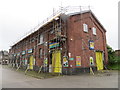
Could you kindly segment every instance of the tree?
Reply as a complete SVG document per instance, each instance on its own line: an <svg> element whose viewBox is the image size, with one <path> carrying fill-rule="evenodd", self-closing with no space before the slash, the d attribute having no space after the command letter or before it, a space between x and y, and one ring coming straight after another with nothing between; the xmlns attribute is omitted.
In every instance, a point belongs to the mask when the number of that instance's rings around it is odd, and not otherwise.
<svg viewBox="0 0 120 90"><path fill-rule="evenodd" d="M112 48L112 46L111 48L108 44L107 46L108 54L108 58L109 62L108 60L109 64L114 64L118 61L116 61L115 52Z"/></svg>

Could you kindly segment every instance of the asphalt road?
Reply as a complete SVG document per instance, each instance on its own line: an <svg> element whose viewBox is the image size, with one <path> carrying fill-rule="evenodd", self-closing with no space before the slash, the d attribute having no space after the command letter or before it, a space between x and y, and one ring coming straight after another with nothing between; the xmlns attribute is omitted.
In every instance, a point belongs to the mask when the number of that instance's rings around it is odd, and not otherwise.
<svg viewBox="0 0 120 90"><path fill-rule="evenodd" d="M118 72L116 71L110 71L110 73L100 74L95 74L94 76L92 75L85 74L79 75L67 76L63 76L57 77L46 79L38 79L28 76L27 76L24 74L20 72L17 72L8 68L2 68L2 88L117 88L118 86Z"/></svg>

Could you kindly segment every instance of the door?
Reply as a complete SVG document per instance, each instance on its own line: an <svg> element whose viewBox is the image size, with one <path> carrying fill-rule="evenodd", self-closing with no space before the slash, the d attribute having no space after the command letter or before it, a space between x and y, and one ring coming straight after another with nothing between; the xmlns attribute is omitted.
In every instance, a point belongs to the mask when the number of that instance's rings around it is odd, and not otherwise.
<svg viewBox="0 0 120 90"><path fill-rule="evenodd" d="M59 50L57 50L53 52L52 55L52 72L57 73L61 73L62 71L61 58L61 51Z"/></svg>
<svg viewBox="0 0 120 90"><path fill-rule="evenodd" d="M29 68L29 69L33 69L34 61L34 57L32 56L30 56Z"/></svg>
<svg viewBox="0 0 120 90"><path fill-rule="evenodd" d="M103 70L103 59L102 52L96 52L96 58L97 70Z"/></svg>

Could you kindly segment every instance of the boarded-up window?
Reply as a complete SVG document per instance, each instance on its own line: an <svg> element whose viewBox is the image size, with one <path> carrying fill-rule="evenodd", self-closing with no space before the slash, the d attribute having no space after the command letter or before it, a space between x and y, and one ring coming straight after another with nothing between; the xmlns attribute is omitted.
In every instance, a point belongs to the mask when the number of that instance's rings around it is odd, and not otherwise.
<svg viewBox="0 0 120 90"><path fill-rule="evenodd" d="M88 25L87 24L83 24L83 28L84 32L88 32Z"/></svg>

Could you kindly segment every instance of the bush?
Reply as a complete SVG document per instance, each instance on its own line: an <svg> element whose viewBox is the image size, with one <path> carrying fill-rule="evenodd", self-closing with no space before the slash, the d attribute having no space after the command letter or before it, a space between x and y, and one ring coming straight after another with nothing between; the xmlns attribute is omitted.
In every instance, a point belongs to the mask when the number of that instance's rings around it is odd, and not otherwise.
<svg viewBox="0 0 120 90"><path fill-rule="evenodd" d="M116 55L114 50L108 45L107 46L108 54L108 58L109 62L108 60L109 64L118 64L119 63L120 65L120 56L118 56Z"/></svg>
<svg viewBox="0 0 120 90"><path fill-rule="evenodd" d="M115 65L116 63L120 64L120 56L115 56L114 61Z"/></svg>
<svg viewBox="0 0 120 90"><path fill-rule="evenodd" d="M115 52L108 44L107 46L108 54L108 58L109 62L108 60L109 64L113 64L116 63L117 57L116 59Z"/></svg>

